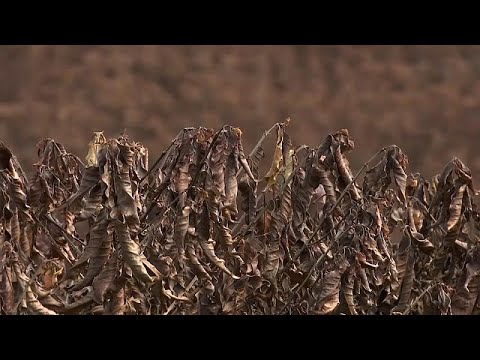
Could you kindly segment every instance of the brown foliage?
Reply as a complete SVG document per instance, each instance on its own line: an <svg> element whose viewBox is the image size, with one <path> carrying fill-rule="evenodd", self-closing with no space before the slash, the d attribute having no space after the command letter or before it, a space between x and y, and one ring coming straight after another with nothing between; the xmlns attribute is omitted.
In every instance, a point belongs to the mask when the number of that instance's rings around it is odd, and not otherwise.
<svg viewBox="0 0 480 360"><path fill-rule="evenodd" d="M277 141L269 170L263 177L258 174L264 154L262 145L268 130L248 157L244 154L241 130L228 125L216 132L202 127L184 129L149 170L147 148L123 134L116 139L108 139L97 131L89 144L85 164L50 138L38 143L38 160L33 178L28 182L19 163L9 149L0 142L0 313L5 314L409 314L478 314L480 279L480 219L474 199L476 195L470 170L456 157L449 162L441 174L428 181L419 174L407 174L408 158L396 144L383 148L354 176L349 165L348 154L354 150L354 142L346 128L331 134L317 147L294 147L288 135L289 119L274 126ZM393 241L394 230L403 235L399 243ZM362 187L359 177L366 170Z"/></svg>

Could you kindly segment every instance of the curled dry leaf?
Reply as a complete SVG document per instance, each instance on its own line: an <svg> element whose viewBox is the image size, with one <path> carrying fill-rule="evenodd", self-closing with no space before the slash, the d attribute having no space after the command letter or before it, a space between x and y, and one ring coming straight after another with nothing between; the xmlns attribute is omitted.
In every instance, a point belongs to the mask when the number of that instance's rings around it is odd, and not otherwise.
<svg viewBox="0 0 480 360"><path fill-rule="evenodd" d="M99 132L94 132L94 135L88 146L88 152L86 156L86 167L98 167L98 153L105 143L107 142L105 137L103 131Z"/></svg>
<svg viewBox="0 0 480 360"><path fill-rule="evenodd" d="M398 193L401 195L401 199L404 203L406 200L406 196L407 176L405 172L406 167L408 164L408 159L398 147L394 146L387 152L387 167L392 170L393 178L395 183L398 187L400 192Z"/></svg>
<svg viewBox="0 0 480 360"><path fill-rule="evenodd" d="M149 275L146 270L142 262L140 254L140 246L132 239L130 235L126 224L118 220L114 220L115 234L118 238L121 246L121 252L124 260L130 267L139 280L147 284L152 283L153 279Z"/></svg>
<svg viewBox="0 0 480 360"><path fill-rule="evenodd" d="M355 281L354 277L353 272L348 272L347 277L346 275L342 284L342 292L343 294L348 307L348 309L351 315L357 315L356 307L354 297L353 291L354 289L354 281Z"/></svg>
<svg viewBox="0 0 480 360"><path fill-rule="evenodd" d="M12 282L12 272L10 267L3 267L3 269L0 269L0 299L1 307L0 311L5 314L14 314L15 308L15 297L14 290Z"/></svg>
<svg viewBox="0 0 480 360"><path fill-rule="evenodd" d="M113 254L110 258L101 272L98 276L96 276L92 284L93 288L93 298L96 303L103 303L105 299L105 294L109 288L114 288L113 284L116 276L118 272L118 261L117 254Z"/></svg>
<svg viewBox="0 0 480 360"><path fill-rule="evenodd" d="M92 280L98 275L107 261L111 251L113 239L113 235L111 230L108 230L108 223L106 211L103 211L92 226L90 230L90 236L89 241L85 250L76 263L73 265L72 270L83 265L88 261L88 268L84 278L74 287L75 291L91 284Z"/></svg>
<svg viewBox="0 0 480 360"><path fill-rule="evenodd" d="M239 279L239 277L233 274L225 265L225 260L221 259L215 254L214 245L214 241L211 239L199 239L199 243L203 250L205 254L212 263L227 274L234 278L235 279Z"/></svg>
<svg viewBox="0 0 480 360"><path fill-rule="evenodd" d="M189 206L185 206L181 211L181 213L176 217L174 229L174 237L177 248L180 254L185 254L185 245L184 243L186 234L187 234L189 223L189 216L191 208Z"/></svg>
<svg viewBox="0 0 480 360"><path fill-rule="evenodd" d="M277 181L277 177L281 170L285 165L285 160L283 154L285 128L288 124L290 120L288 118L285 123L279 124L277 128L277 137L275 150L273 158L272 163L269 170L265 176L264 176L267 182L266 189L271 188Z"/></svg>
<svg viewBox="0 0 480 360"><path fill-rule="evenodd" d="M466 187L466 184L462 184L456 188L449 207L449 211L450 215L447 224L447 230L450 231L457 224L460 219L463 198Z"/></svg>
<svg viewBox="0 0 480 360"><path fill-rule="evenodd" d="M318 314L326 314L330 313L335 310L339 303L340 283L342 272L338 270L334 270L327 273L323 279L319 289L321 289L317 299Z"/></svg>
<svg viewBox="0 0 480 360"><path fill-rule="evenodd" d="M26 292L26 296L28 311L35 315L57 315L57 313L43 306L38 300L36 296L33 292L30 286L31 285L27 285Z"/></svg>

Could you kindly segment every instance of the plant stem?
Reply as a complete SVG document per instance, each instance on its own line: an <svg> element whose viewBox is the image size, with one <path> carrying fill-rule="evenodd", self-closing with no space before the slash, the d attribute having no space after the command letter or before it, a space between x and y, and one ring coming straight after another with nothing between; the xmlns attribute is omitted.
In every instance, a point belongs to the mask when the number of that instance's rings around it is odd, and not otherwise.
<svg viewBox="0 0 480 360"><path fill-rule="evenodd" d="M408 314L415 305L433 288L439 284L435 283L433 284L432 284L419 295L415 301L411 304L407 306L407 307L402 314L403 315L408 315Z"/></svg>
<svg viewBox="0 0 480 360"><path fill-rule="evenodd" d="M190 290L190 289L195 283L198 279L198 278L196 275L190 282L185 289L185 291L178 296L182 296ZM168 315L175 307L177 303L175 299L173 301L168 308L164 315Z"/></svg>
<svg viewBox="0 0 480 360"><path fill-rule="evenodd" d="M184 131L185 130L181 130L179 133L170 144L162 153L152 166L147 172L144 177L140 180L140 184L142 184L145 179L149 176L152 171L154 171L157 166L160 162L171 149L173 145ZM168 158L168 157L169 156L165 157Z"/></svg>
<svg viewBox="0 0 480 360"><path fill-rule="evenodd" d="M280 126L280 123L275 123L270 129L265 131L262 136L253 149L250 153L248 157L251 158L261 146L270 133L276 128ZM241 175L243 170L243 167L241 167L237 173L237 177Z"/></svg>

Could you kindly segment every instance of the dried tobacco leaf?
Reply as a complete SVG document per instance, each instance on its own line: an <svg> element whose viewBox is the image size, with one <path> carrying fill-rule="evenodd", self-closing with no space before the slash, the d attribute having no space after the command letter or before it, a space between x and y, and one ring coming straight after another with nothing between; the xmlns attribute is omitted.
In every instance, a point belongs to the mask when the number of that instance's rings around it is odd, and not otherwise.
<svg viewBox="0 0 480 360"><path fill-rule="evenodd" d="M14 290L12 282L12 272L10 267L3 266L3 268L0 268L0 302L1 306L0 309L1 313L7 314L14 314L15 308L15 297Z"/></svg>
<svg viewBox="0 0 480 360"><path fill-rule="evenodd" d="M450 204L449 209L450 216L447 222L447 230L450 231L457 224L460 219L461 212L462 208L462 202L464 194L466 187L466 183L457 187L453 196Z"/></svg>
<svg viewBox="0 0 480 360"><path fill-rule="evenodd" d="M189 224L189 216L191 209L189 206L185 206L181 211L180 215L177 215L175 222L174 229L174 239L178 249L179 255L185 253L185 237L187 233Z"/></svg>
<svg viewBox="0 0 480 360"><path fill-rule="evenodd" d="M354 287L354 282L355 280L353 272L349 271L347 275L344 278L341 289L348 307L349 311L351 315L357 315L356 307L354 297L353 291Z"/></svg>
<svg viewBox="0 0 480 360"><path fill-rule="evenodd" d="M347 129L342 129L332 136L333 138L331 147L333 147L331 151L334 157L339 176L345 188L349 183L353 181L353 175L351 170L347 159L344 154L344 152L352 150L354 146L353 140L351 140ZM355 184L350 188L351 190L352 198L357 201L361 198L361 197Z"/></svg>
<svg viewBox="0 0 480 360"><path fill-rule="evenodd" d="M397 147L393 147L387 154L388 159L387 166L392 170L395 183L398 187L400 191L401 199L403 202L406 201L406 196L407 176L405 172L406 167L408 164L408 160L407 156L403 154L401 150Z"/></svg>
<svg viewBox="0 0 480 360"><path fill-rule="evenodd" d="M88 152L86 156L86 167L98 167L98 153L105 143L107 142L105 137L103 131L99 132L94 132L94 135L88 146Z"/></svg>
<svg viewBox="0 0 480 360"><path fill-rule="evenodd" d="M340 283L342 272L338 270L334 270L327 273L323 279L319 289L321 289L317 299L318 314L329 314L335 310L339 303Z"/></svg>
<svg viewBox="0 0 480 360"><path fill-rule="evenodd" d="M121 251L124 260L129 266L138 279L147 284L152 283L153 279L149 275L146 270L142 262L140 254L140 246L131 237L126 224L118 220L114 220L115 233L121 245Z"/></svg>
<svg viewBox="0 0 480 360"><path fill-rule="evenodd" d="M468 254L465 266L460 277L458 279L455 293L452 299L452 313L460 315L468 315L472 314L476 302L479 294L480 286L480 248L478 245Z"/></svg>
<svg viewBox="0 0 480 360"><path fill-rule="evenodd" d="M278 125L277 132L277 137L275 150L270 168L266 175L264 177L267 183L266 185L266 189L270 189L277 181L277 177L281 170L284 165L285 167L285 160L283 156L283 147L284 147L283 143L284 141L285 127L288 126L290 119L286 119L288 120L284 123Z"/></svg>
<svg viewBox="0 0 480 360"><path fill-rule="evenodd" d="M27 305L29 312L30 312L35 315L57 315L57 313L49 309L44 306L38 301L37 297L33 292L30 286L28 285L27 284L26 293L26 297Z"/></svg>
<svg viewBox="0 0 480 360"><path fill-rule="evenodd" d="M92 280L98 275L107 261L112 249L113 237L113 232L108 230L108 224L109 222L106 216L106 212L104 211L101 216L98 217L90 229L90 239L85 250L73 267L72 270L84 264L88 259L88 268L86 273L82 280L74 288L75 291L91 284Z"/></svg>
<svg viewBox="0 0 480 360"><path fill-rule="evenodd" d="M95 278L92 284L93 288L93 298L95 302L100 304L104 302L106 293L109 288L113 287L113 283L118 272L118 258L115 252L108 260L105 266L99 275L95 277Z"/></svg>

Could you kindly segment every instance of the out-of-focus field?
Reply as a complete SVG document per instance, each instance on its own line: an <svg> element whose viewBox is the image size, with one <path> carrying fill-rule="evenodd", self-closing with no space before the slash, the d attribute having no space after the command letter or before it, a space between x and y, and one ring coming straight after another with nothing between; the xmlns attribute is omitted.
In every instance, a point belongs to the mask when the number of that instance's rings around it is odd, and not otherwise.
<svg viewBox="0 0 480 360"><path fill-rule="evenodd" d="M124 128L134 138L148 146L152 162L183 127L204 125L219 129L224 123L241 127L245 135L245 146L247 153L261 135L260 131L289 116L293 119L289 130L294 144L317 145L331 132L343 127L349 128L358 148L350 156L353 171L382 146L396 142L410 157L410 171L419 171L428 176L439 173L452 156L459 156L470 168L475 178L480 176L480 159L476 145L480 130L480 46L0 46L0 137L18 156L25 170L29 172L36 156L34 145L44 137L52 137L66 145L67 149L83 158L93 130L104 130L107 136L116 137Z"/></svg>

